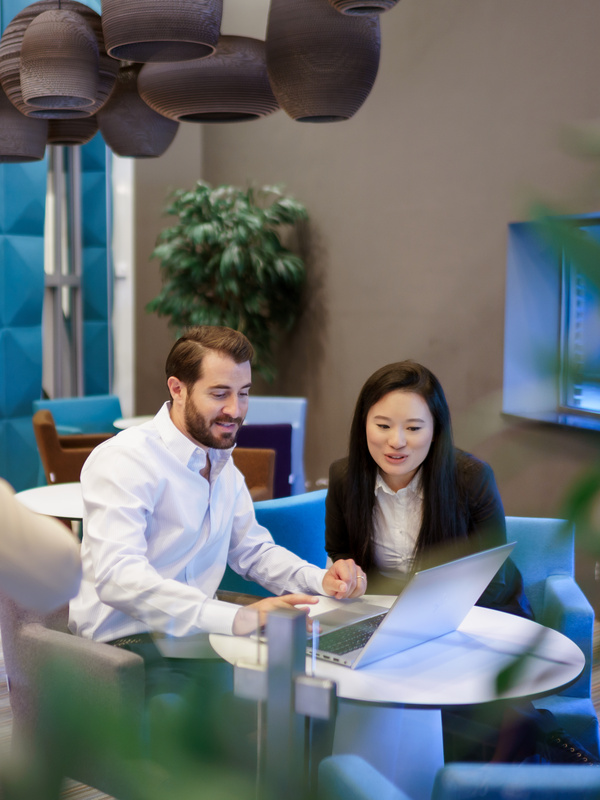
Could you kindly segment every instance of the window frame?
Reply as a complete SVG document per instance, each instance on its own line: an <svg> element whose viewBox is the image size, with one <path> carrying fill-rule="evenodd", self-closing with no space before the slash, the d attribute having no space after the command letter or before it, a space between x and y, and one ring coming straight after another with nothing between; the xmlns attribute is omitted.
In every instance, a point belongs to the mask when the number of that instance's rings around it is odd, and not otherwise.
<svg viewBox="0 0 600 800"><path fill-rule="evenodd" d="M600 413L568 405L565 401L568 391L569 372L566 359L565 340L569 323L567 306L568 300L567 274L572 267L565 253L541 237L537 222L515 222L508 225L505 310L503 397L502 410L504 414L524 419L579 428L600 430ZM580 228L587 228L598 225L600 235L600 214L592 214L560 219Z"/></svg>

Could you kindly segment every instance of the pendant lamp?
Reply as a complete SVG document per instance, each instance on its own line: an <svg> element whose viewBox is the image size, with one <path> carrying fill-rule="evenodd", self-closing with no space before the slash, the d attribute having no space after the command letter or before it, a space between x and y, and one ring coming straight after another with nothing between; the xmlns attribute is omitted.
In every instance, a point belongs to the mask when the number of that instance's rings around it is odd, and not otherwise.
<svg viewBox="0 0 600 800"><path fill-rule="evenodd" d="M98 43L94 33L84 18L75 12L60 8L47 11L40 14L31 21L24 34L21 47L21 93L26 104L38 108L75 109L89 107L95 103L99 80L99 66Z"/></svg>
<svg viewBox="0 0 600 800"><path fill-rule="evenodd" d="M340 14L328 3L321 0L271 0L267 26L266 49L268 73L273 91L280 105L294 120L304 122L331 122L345 120L353 116L365 101L374 83L378 71L380 50L380 29L378 16L353 16Z"/></svg>
<svg viewBox="0 0 600 800"><path fill-rule="evenodd" d="M52 145L75 146L86 144L95 136L98 131L98 122L96 116L91 116L78 119L56 119L48 120L48 129L47 144Z"/></svg>
<svg viewBox="0 0 600 800"><path fill-rule="evenodd" d="M43 109L28 105L23 98L21 89L20 68L22 43L27 28L38 15L50 10L57 10L57 0L40 0L28 6L16 15L6 27L0 39L0 84L15 107L25 115L47 119L54 118L78 118L92 115L106 102L115 84L119 63L107 55L105 49L100 15L87 6L74 0L61 0L61 10L73 11L81 15L91 28L97 40L99 69L98 86L95 102L91 105L81 109Z"/></svg>
<svg viewBox="0 0 600 800"><path fill-rule="evenodd" d="M102 23L107 51L115 59L138 62L165 62L184 61L211 55L214 51L218 40L222 16L223 0L115 0L102 0Z"/></svg>
<svg viewBox="0 0 600 800"><path fill-rule="evenodd" d="M346 15L370 15L382 13L389 10L395 6L399 0L329 0L330 4L339 12Z"/></svg>
<svg viewBox="0 0 600 800"><path fill-rule="evenodd" d="M0 163L10 163L38 161L44 157L48 130L48 121L28 118L19 112L8 99L4 91L0 88Z"/></svg>
<svg viewBox="0 0 600 800"><path fill-rule="evenodd" d="M100 131L106 143L116 155L140 158L158 157L164 153L173 141L179 127L179 123L156 112L143 101L138 92L138 77L142 64L130 64L122 67L119 71L115 88L108 102L97 114Z"/></svg>
<svg viewBox="0 0 600 800"><path fill-rule="evenodd" d="M235 36L221 36L215 53L212 57L174 64L145 64L141 70L138 83L140 95L149 106L162 115L178 120L205 123L236 122L257 119L277 111L279 107L271 89L267 74L264 42L254 38Z"/></svg>

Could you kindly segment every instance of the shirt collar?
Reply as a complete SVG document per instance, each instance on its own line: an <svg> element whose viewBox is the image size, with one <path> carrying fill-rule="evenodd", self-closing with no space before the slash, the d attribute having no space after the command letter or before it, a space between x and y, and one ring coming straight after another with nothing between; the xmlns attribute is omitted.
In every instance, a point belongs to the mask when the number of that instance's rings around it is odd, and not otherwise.
<svg viewBox="0 0 600 800"><path fill-rule="evenodd" d="M395 492L390 488L384 480L379 472L377 472L375 486L375 493L376 497L380 492L393 496L402 497L411 494L418 498L423 499L422 479L421 470L419 469L411 481L406 487Z"/></svg>
<svg viewBox="0 0 600 800"><path fill-rule="evenodd" d="M206 465L207 451L197 445L181 432L173 422L170 415L171 402L166 401L153 419L160 435L168 449L189 469L194 472L200 472ZM216 477L220 472L229 458L234 448L218 449L210 448L208 452L210 456L211 470L211 476Z"/></svg>

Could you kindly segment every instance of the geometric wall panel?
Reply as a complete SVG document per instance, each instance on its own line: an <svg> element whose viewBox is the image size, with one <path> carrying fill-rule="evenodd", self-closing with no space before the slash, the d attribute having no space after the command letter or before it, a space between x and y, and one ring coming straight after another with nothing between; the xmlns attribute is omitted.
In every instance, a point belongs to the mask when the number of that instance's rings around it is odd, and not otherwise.
<svg viewBox="0 0 600 800"><path fill-rule="evenodd" d="M45 158L39 162L24 164L11 164L11 184L2 183L0 190L0 214L3 220L3 229L4 233L26 236L37 230L40 215L44 215L45 203L45 193L41 197L36 189L41 182L46 182L47 163ZM17 185L18 191L14 190Z"/></svg>
<svg viewBox="0 0 600 800"><path fill-rule="evenodd" d="M107 289L108 283L106 253L106 247L85 247L85 269L82 276L83 280L84 318L86 323L90 321L107 321Z"/></svg>
<svg viewBox="0 0 600 800"><path fill-rule="evenodd" d="M112 385L112 344L110 310L112 306L112 266L110 262L107 186L110 182L110 155L107 159L107 148L101 136L97 136L82 148L81 159L81 188L83 267L82 280L83 302L83 374L84 394L89 395L110 393Z"/></svg>
<svg viewBox="0 0 600 800"><path fill-rule="evenodd" d="M108 344L109 339L108 334L108 322L85 321L85 348L84 371L84 383L87 395L105 394L109 385L110 370Z"/></svg>
<svg viewBox="0 0 600 800"><path fill-rule="evenodd" d="M31 403L41 393L41 313L44 289L43 242L47 167L45 159L33 163L0 165L0 469L0 473L17 491L37 483L39 460L31 423ZM5 27L11 19L29 4L24 0L0 0L1 24Z"/></svg>
<svg viewBox="0 0 600 800"><path fill-rule="evenodd" d="M0 475L6 479L17 492L37 485L39 480L40 461L32 426L31 414L23 417L0 420Z"/></svg>
<svg viewBox="0 0 600 800"><path fill-rule="evenodd" d="M44 273L43 269L44 249L43 239L38 236L21 236L0 234L0 327L39 325L42 311L44 284Z"/></svg>
<svg viewBox="0 0 600 800"><path fill-rule="evenodd" d="M41 327L39 325L28 327L5 327L0 330L0 374L7 377L0 383L0 418L19 416L32 413L32 400L39 398L42 375L42 346Z"/></svg>
<svg viewBox="0 0 600 800"><path fill-rule="evenodd" d="M100 174L96 171L90 173L82 172L82 195L85 199L86 204L85 208L86 213L83 219L82 237L87 246L103 246L106 240L102 237L106 229L106 175L104 169ZM97 137L97 141L101 144L104 152L105 145L101 137ZM89 143L96 145L96 139ZM84 166L82 161L82 171Z"/></svg>

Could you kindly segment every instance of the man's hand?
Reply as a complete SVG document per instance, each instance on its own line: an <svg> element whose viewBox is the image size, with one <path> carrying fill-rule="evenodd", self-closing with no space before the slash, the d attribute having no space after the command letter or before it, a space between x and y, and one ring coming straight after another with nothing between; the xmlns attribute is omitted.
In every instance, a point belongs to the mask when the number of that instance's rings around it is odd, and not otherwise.
<svg viewBox="0 0 600 800"><path fill-rule="evenodd" d="M325 593L338 599L353 598L360 597L365 593L367 585L367 580L364 571L351 559L340 559L335 561L326 574L323 580L323 588Z"/></svg>
<svg viewBox="0 0 600 800"><path fill-rule="evenodd" d="M266 624L268 612L278 608L299 607L308 614L307 605L318 603L318 597L306 594L297 593L285 595L278 597L268 597L264 599L243 607L236 614L233 625L233 634L238 635L245 635L253 632ZM306 625L310 628L308 619Z"/></svg>

